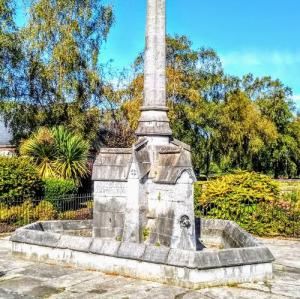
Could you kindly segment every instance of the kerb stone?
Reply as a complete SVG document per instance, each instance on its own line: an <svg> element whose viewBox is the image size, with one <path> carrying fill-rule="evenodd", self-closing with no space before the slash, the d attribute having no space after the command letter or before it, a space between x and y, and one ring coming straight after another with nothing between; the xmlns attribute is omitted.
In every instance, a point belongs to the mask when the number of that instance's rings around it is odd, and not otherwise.
<svg viewBox="0 0 300 299"><path fill-rule="evenodd" d="M145 261L149 261L149 262L165 264L167 261L168 256L170 249L171 248L164 247L160 247L149 245L146 248L143 259Z"/></svg>
<svg viewBox="0 0 300 299"><path fill-rule="evenodd" d="M109 256L117 256L117 255L121 242L110 240L106 239L94 238L91 244L89 251L92 253L97 254L101 254Z"/></svg>
<svg viewBox="0 0 300 299"><path fill-rule="evenodd" d="M72 236L66 235L62 235L59 241L58 240L57 248L68 249L74 250L76 251L89 252L90 247L92 240L91 238L85 237Z"/></svg>
<svg viewBox="0 0 300 299"><path fill-rule="evenodd" d="M36 245L39 245L47 247L56 247L61 236L60 234L41 231L31 230L26 230L22 229L24 230L19 230L14 233L10 239L12 242L25 243Z"/></svg>
<svg viewBox="0 0 300 299"><path fill-rule="evenodd" d="M146 249L146 245L144 244L127 242L123 242L120 247L118 251L118 257L132 259L140 260L142 259Z"/></svg>

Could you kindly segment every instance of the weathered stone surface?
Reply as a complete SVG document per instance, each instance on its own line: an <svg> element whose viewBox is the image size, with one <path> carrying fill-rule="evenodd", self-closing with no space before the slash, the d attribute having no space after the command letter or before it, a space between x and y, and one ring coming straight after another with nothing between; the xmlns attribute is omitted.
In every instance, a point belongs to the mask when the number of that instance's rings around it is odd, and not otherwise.
<svg viewBox="0 0 300 299"><path fill-rule="evenodd" d="M206 229L215 230L219 230L223 231L225 227L228 223L230 221L217 219L212 219L206 218L208 219L202 218L201 219L201 224L200 222L201 230L208 230Z"/></svg>
<svg viewBox="0 0 300 299"><path fill-rule="evenodd" d="M34 222L36 223L32 223L22 227L21 229L20 227L20 230L25 229L35 230L42 231L44 230L42 223L43 222Z"/></svg>
<svg viewBox="0 0 300 299"><path fill-rule="evenodd" d="M238 249L224 249L226 250L221 250L217 252L218 256L218 258L220 261L220 265L223 267L225 267L229 265L238 265L249 264L243 258L240 253L240 250Z"/></svg>
<svg viewBox="0 0 300 299"><path fill-rule="evenodd" d="M128 176L129 166L132 156L131 149L114 149L116 150L110 149L103 149L97 157L93 168L92 179L98 181L126 181ZM95 192L100 193L103 191L96 187Z"/></svg>
<svg viewBox="0 0 300 299"><path fill-rule="evenodd" d="M45 221L39 222L39 225L43 228L41 229L45 231L58 232L62 232L68 230L77 230L88 229L92 228L92 220L78 220L74 221L70 220L56 220L54 221ZM31 226L26 226L25 229L35 229Z"/></svg>
<svg viewBox="0 0 300 299"><path fill-rule="evenodd" d="M111 187L111 183L113 182L95 182L95 186L101 183L102 184L106 185L106 188L110 190L110 192L104 193L102 195L98 194L94 194L94 211L99 213L100 212L107 212L124 213L126 205L126 199L127 185L122 183L121 186L123 187L119 188L114 184L112 185L115 187ZM112 195L110 194L114 193L117 195ZM121 183L117 183L118 185Z"/></svg>
<svg viewBox="0 0 300 299"><path fill-rule="evenodd" d="M38 231L32 230L23 229L15 232L11 237L11 241L21 243L33 244L40 245L48 247L56 247L60 238L61 238L61 235L56 233Z"/></svg>
<svg viewBox="0 0 300 299"><path fill-rule="evenodd" d="M165 67L166 63L165 59L166 55L166 51L165 30L166 32L165 22L166 18L165 13L165 0L154 0L152 1L148 1L147 17L146 40L147 42L145 54L145 61L144 100L145 107L165 107L166 99L166 74Z"/></svg>
<svg viewBox="0 0 300 299"><path fill-rule="evenodd" d="M0 298L11 299L28 298L34 298L49 297L49 290L51 295L50 299L61 298L122 298L137 299L135 298L188 299L200 298L207 299L267 299L300 298L300 240L290 240L266 239L262 242L267 246L270 247L276 258L274 266L275 270L273 279L266 282L252 283L245 283L228 287L213 287L196 290L187 289L154 282L108 275L99 272L91 271L86 271L73 267L65 267L60 264L55 265L52 263L49 265L38 262L32 262L10 255L11 244L6 240L0 240L0 271L5 270L5 276L0 278Z"/></svg>
<svg viewBox="0 0 300 299"><path fill-rule="evenodd" d="M119 228L123 228L124 226L124 219L125 217L124 213L114 213L114 221L115 227Z"/></svg>
<svg viewBox="0 0 300 299"><path fill-rule="evenodd" d="M235 223L230 221L229 220L224 228L224 237L231 247L247 247L260 246L259 242L248 233L240 227Z"/></svg>
<svg viewBox="0 0 300 299"><path fill-rule="evenodd" d="M106 239L94 238L92 241L91 245L89 250L91 253L100 254L111 256L117 256L118 252L121 242L119 242L111 240Z"/></svg>
<svg viewBox="0 0 300 299"><path fill-rule="evenodd" d="M143 260L146 261L157 263L161 263L163 264L167 262L168 255L170 250L170 248L164 247L160 247L156 246L148 245L143 256Z"/></svg>
<svg viewBox="0 0 300 299"><path fill-rule="evenodd" d="M194 265L194 261L195 253L197 252L186 250L174 249L170 249L169 256L168 254L167 264L175 266L186 267L193 267Z"/></svg>
<svg viewBox="0 0 300 299"><path fill-rule="evenodd" d="M193 194L193 183L196 178L193 170L190 150L189 146L177 140L173 140L167 113L166 98L166 7L165 0L148 0L147 5L147 20L144 83L144 99L138 126L136 133L138 140L131 149L101 149L94 164L93 173L95 201L94 210L94 223L93 236L98 237L108 237L115 238L120 236L115 234L122 231L122 237L124 241L140 243L143 227L155 227L151 234L150 242L157 239L162 245L184 249L196 249L196 242L194 221ZM183 215L192 219L191 225L181 230L180 219ZM121 209L110 203L116 200L122 199L126 205L122 205ZM155 220L145 218L146 214L152 213L153 209ZM166 220L164 218L170 211L174 215ZM116 212L124 215L124 220ZM111 213L115 215L102 214L103 212ZM158 205L157 201L162 201ZM166 225L161 224L163 221Z"/></svg>
<svg viewBox="0 0 300 299"><path fill-rule="evenodd" d="M204 243L212 243L216 241L225 248L231 248L250 247L261 246L260 242L251 235L241 228L235 223L231 221L222 220L214 219L201 219L199 225L198 232L198 236L199 234L201 240L204 240Z"/></svg>
<svg viewBox="0 0 300 299"><path fill-rule="evenodd" d="M241 229L234 223L230 223L230 231L235 231L236 238L239 238L241 245L247 245L247 238L250 238L250 242L253 247L235 248L220 250L199 252L187 250L173 249L169 250L168 248L128 242L118 242L111 239L90 238L80 237L35 230L31 228L37 224L27 227L27 229L20 229L15 232L12 237L12 241L32 244L67 249L84 252L91 252L96 254L112 256L165 264L180 267L187 267L193 269L211 269L221 267L229 267L243 265L271 263L274 259L272 254L266 247L260 246L258 242L248 234ZM72 230L80 229L90 227L91 221L58 221L55 226L55 221L47 222L42 222L38 225L50 224L54 228L62 226ZM219 234L220 220L209 220L205 225L205 229L214 232L214 230L209 228L210 224ZM122 235L122 229L118 230L107 228L107 234L111 236L112 234ZM168 238L168 235L157 234L156 239L151 242L163 241L164 237ZM105 228L101 228L101 234L104 235ZM165 227L157 231L165 231ZM152 233L149 238L154 238ZM218 240L219 236L213 236ZM173 219L168 217L165 219ZM226 225L225 231L228 226Z"/></svg>
<svg viewBox="0 0 300 299"><path fill-rule="evenodd" d="M119 232L122 232L124 225L124 215L126 207L126 189L124 183L116 182L103 182L97 181L95 183L95 187L100 185L105 187L105 190L108 190L107 193L99 194L101 193L95 193L94 198L93 228L93 233L94 237L107 237L114 238L120 236ZM115 196L111 194L118 194L118 196L114 197Z"/></svg>
<svg viewBox="0 0 300 299"><path fill-rule="evenodd" d="M190 265L198 269L204 269L217 268L221 267L221 262L216 251L211 251L213 252L196 252L194 255L194 260L192 260L190 261Z"/></svg>
<svg viewBox="0 0 300 299"><path fill-rule="evenodd" d="M274 257L271 252L267 247L261 246L260 247L256 247L240 248L239 251L240 255L243 259L244 263L252 264L253 263L265 263L272 262L275 260Z"/></svg>
<svg viewBox="0 0 300 299"><path fill-rule="evenodd" d="M115 227L114 218L115 220L114 213L112 212L95 212L93 216L94 216L94 226L97 227L104 227L108 228L111 227Z"/></svg>
<svg viewBox="0 0 300 299"><path fill-rule="evenodd" d="M146 245L144 244L133 243L127 242L122 242L120 247L118 251L118 257L133 259L140 260L142 259L146 249Z"/></svg>
<svg viewBox="0 0 300 299"><path fill-rule="evenodd" d="M159 156L157 168L157 175L155 178L155 182L160 183L172 184L176 184L177 181L181 176L183 172L188 171L193 181L197 180L196 179L193 170L191 166L191 157L190 152L181 149L179 153L174 153L170 152L170 153L165 152L163 153L159 153Z"/></svg>
<svg viewBox="0 0 300 299"><path fill-rule="evenodd" d="M65 220L61 221L64 230L79 230L89 228L93 227L92 226L92 221L90 220L78 220L74 221L70 220Z"/></svg>
<svg viewBox="0 0 300 299"><path fill-rule="evenodd" d="M57 244L57 248L68 249L85 252L89 252L90 246L92 242L92 238L74 236L64 235L62 235Z"/></svg>
<svg viewBox="0 0 300 299"><path fill-rule="evenodd" d="M235 283L248 282L254 280L265 280L270 278L272 273L272 263L246 265L208 269L195 269L195 268L154 263L151 263L135 258L108 256L77 251L73 251L56 248L52 248L22 243L13 243L13 248L14 252L27 257L42 260L53 261L81 266L90 269L98 270L110 274L119 274L127 277L140 278L158 282L167 283L187 287L192 289L207 286L220 285L230 283ZM182 262L185 259L181 258Z"/></svg>
<svg viewBox="0 0 300 299"><path fill-rule="evenodd" d="M96 238L107 238L114 239L115 237L115 228L113 227L103 227L99 228L95 227L93 229L93 236Z"/></svg>
<svg viewBox="0 0 300 299"><path fill-rule="evenodd" d="M41 222L42 227L44 231L58 232L62 232L64 229L64 227L62 221L44 221L46 222Z"/></svg>

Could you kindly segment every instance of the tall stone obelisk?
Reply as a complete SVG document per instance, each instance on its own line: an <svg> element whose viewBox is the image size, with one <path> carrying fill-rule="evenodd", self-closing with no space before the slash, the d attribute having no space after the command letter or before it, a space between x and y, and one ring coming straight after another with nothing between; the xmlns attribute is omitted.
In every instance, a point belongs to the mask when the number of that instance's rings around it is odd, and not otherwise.
<svg viewBox="0 0 300 299"><path fill-rule="evenodd" d="M146 37L146 43L144 63L144 102L141 108L141 119L140 117L138 128L136 132L137 136L150 137L155 137L153 138L148 138L156 143L168 142L168 138L172 135L167 114L166 99L166 0L147 0L147 14Z"/></svg>
<svg viewBox="0 0 300 299"><path fill-rule="evenodd" d="M113 238L127 242L143 242L188 250L195 250L197 241L195 232L193 186L196 178L193 170L190 147L180 141L173 139L167 114L166 99L166 0L147 0L147 18L146 41L144 68L144 102L141 108L141 115L136 133L138 140L131 148L101 148L93 167L94 193L94 205L93 236L97 238Z"/></svg>

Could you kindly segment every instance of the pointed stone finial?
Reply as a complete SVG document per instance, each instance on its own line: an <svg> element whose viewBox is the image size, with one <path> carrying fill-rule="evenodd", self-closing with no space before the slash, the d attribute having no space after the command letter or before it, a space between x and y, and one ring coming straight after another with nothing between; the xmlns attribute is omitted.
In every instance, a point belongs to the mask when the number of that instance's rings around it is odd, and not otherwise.
<svg viewBox="0 0 300 299"><path fill-rule="evenodd" d="M166 99L166 0L147 0L147 16L146 39L145 57L144 66L144 102L141 108L141 119L140 117L138 128L136 132L137 136L155 136L160 137L172 135L167 114Z"/></svg>

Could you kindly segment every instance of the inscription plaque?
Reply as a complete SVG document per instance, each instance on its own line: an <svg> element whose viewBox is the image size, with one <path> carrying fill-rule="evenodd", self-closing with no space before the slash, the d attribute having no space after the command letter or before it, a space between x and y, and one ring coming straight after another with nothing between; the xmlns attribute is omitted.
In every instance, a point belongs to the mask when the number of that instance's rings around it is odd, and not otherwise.
<svg viewBox="0 0 300 299"><path fill-rule="evenodd" d="M116 197L125 197L127 193L127 187L126 189L127 184L124 182L110 182L106 181L104 182L98 181L94 183L94 193L96 193L99 195L107 197L115 196Z"/></svg>

